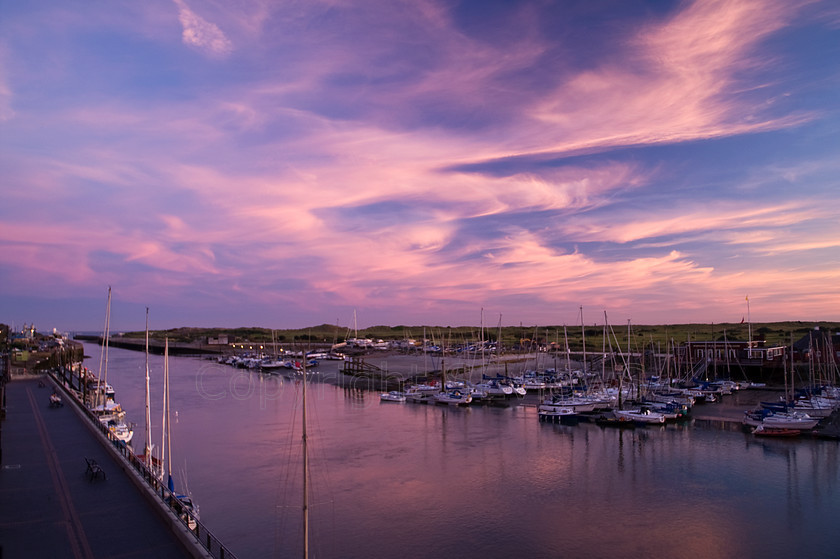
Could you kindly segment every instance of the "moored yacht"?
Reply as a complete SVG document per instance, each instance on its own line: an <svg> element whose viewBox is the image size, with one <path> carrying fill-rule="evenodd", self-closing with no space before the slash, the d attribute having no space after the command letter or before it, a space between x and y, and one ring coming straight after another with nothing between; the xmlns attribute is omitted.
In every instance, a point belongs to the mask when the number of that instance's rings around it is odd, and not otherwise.
<svg viewBox="0 0 840 559"><path fill-rule="evenodd" d="M555 395L544 400L539 406L539 410L549 412L558 410L561 408L569 408L575 411L576 413L591 412L595 410L596 405L596 401L581 398L569 397L563 397Z"/></svg>
<svg viewBox="0 0 840 559"><path fill-rule="evenodd" d="M119 440L127 444L131 442L134 432L133 428L122 420L118 421L112 420L104 420L100 419L101 422L108 427L109 431Z"/></svg>
<svg viewBox="0 0 840 559"><path fill-rule="evenodd" d="M806 414L801 412L794 411L792 412L779 412L768 415L763 419L762 424L766 427L785 429L789 429L810 430L815 428L820 421Z"/></svg>
<svg viewBox="0 0 840 559"><path fill-rule="evenodd" d="M472 402L472 396L467 392L457 389L440 392L435 396L437 403L451 405L467 405Z"/></svg>
<svg viewBox="0 0 840 559"><path fill-rule="evenodd" d="M398 391L390 391L389 393L380 393L380 400L387 402L396 402L400 403L402 402L406 402L406 394L402 392Z"/></svg>
<svg viewBox="0 0 840 559"><path fill-rule="evenodd" d="M639 423L652 424L661 424L665 422L666 418L663 414L653 411L648 408L635 408L637 409L621 410L612 410L616 418L632 421Z"/></svg>

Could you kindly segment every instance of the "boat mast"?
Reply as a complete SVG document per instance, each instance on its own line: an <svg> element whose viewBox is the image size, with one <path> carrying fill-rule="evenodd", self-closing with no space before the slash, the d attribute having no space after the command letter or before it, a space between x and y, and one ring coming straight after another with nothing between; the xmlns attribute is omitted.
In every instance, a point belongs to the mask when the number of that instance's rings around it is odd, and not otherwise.
<svg viewBox="0 0 840 559"><path fill-rule="evenodd" d="M752 346L751 325L750 308L749 303L749 299L746 295L747 312L748 334L748 358L752 360Z"/></svg>
<svg viewBox="0 0 840 559"><path fill-rule="evenodd" d="M793 331L791 331L791 370L790 372L791 380L794 376L795 369L794 362L794 346ZM784 390L785 389L784 395L785 401L785 410L787 410L788 402L789 404L788 392L787 371L785 366Z"/></svg>
<svg viewBox="0 0 840 559"><path fill-rule="evenodd" d="M481 366L482 376L486 371L485 353L484 336L484 309L482 306L481 310L480 321L481 322L480 329L480 342L482 361Z"/></svg>
<svg viewBox="0 0 840 559"><path fill-rule="evenodd" d="M612 367L615 376L615 370L617 365L615 361L615 351L612 345L612 339L615 338L617 351L620 357L621 355L621 349L612 327L609 324L607 312L605 309L604 313L605 329L605 337L609 342L609 352L612 357L613 362ZM622 396L623 392L623 378L624 374L628 369L627 362L622 358L624 363L624 367L618 377L618 386L617 409L621 410L623 406ZM613 338L610 338L610 332Z"/></svg>
<svg viewBox="0 0 840 559"><path fill-rule="evenodd" d="M441 387L440 392L442 393L446 392L446 381L445 358L445 343L443 340L443 336L441 333Z"/></svg>
<svg viewBox="0 0 840 559"><path fill-rule="evenodd" d="M498 326L498 331L496 345L496 351L497 361L501 364L501 357L502 331L502 314L500 313L499 321ZM507 372L506 375L507 377Z"/></svg>
<svg viewBox="0 0 840 559"><path fill-rule="evenodd" d="M108 292L107 307L106 330L104 344L105 349L104 362L104 374L103 381L106 386L107 384L107 379L109 355L110 322L111 292L111 287L109 286ZM104 411L104 405L108 402L103 387L103 413Z"/></svg>
<svg viewBox="0 0 840 559"><path fill-rule="evenodd" d="M566 357L566 374L571 375L571 365L570 348L568 340L567 327L564 323L563 329L564 331L564 346Z"/></svg>
<svg viewBox="0 0 840 559"><path fill-rule="evenodd" d="M582 334L582 349L583 367L583 371L585 375L587 368L586 357L585 334L585 327L584 322L583 309L580 305L580 311Z"/></svg>
<svg viewBox="0 0 840 559"><path fill-rule="evenodd" d="M149 357L149 328L148 324L149 314L149 308L146 307L145 349L145 419L146 435L144 453L146 467L151 471L151 422L150 399L150 380Z"/></svg>
<svg viewBox="0 0 840 559"><path fill-rule="evenodd" d="M98 406L101 400L104 413L105 401L105 393L103 384L107 384L108 350L108 346L110 322L111 290L111 286L108 286L108 290L106 306L106 315L104 329L103 333L104 337L102 343L102 352L100 356L100 362L97 381L97 391L94 405Z"/></svg>
<svg viewBox="0 0 840 559"><path fill-rule="evenodd" d="M691 351L690 333L687 333L686 352L686 380L691 380L693 383L693 363Z"/></svg>
<svg viewBox="0 0 840 559"><path fill-rule="evenodd" d="M306 372L306 363L304 358L303 362L302 399L302 442L303 464L303 502L302 506L303 522L303 558L308 559L309 549L309 512L308 475L309 465L308 460L307 437L306 400L306 389L307 385Z"/></svg>
<svg viewBox="0 0 840 559"><path fill-rule="evenodd" d="M607 335L606 310L605 313L605 322L603 328L602 353L602 361L601 380L601 384L604 388L606 385L606 349Z"/></svg>
<svg viewBox="0 0 840 559"><path fill-rule="evenodd" d="M170 491L174 491L174 485L172 480L171 471L172 456L171 447L171 421L169 421L170 408L169 377L168 354L168 337L165 338L164 361L164 418L166 421L166 442L169 458L167 462L167 481Z"/></svg>

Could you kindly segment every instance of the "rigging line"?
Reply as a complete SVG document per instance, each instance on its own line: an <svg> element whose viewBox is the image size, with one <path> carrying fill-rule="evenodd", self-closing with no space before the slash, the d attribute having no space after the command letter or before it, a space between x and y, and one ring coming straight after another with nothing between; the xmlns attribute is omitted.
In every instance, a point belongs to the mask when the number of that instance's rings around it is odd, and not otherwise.
<svg viewBox="0 0 840 559"><path fill-rule="evenodd" d="M287 503L293 478L292 474L297 472L292 464L298 465L301 451L299 441L295 436L297 432L298 404L300 397L300 386L296 384L295 393L292 399L292 405L289 411L291 420L286 423L289 427L287 434L284 454L286 459L281 474L281 482L277 488L275 503ZM275 525L275 552L279 551L282 535L287 530L288 520L288 514L281 514ZM275 506L283 510L286 506Z"/></svg>
<svg viewBox="0 0 840 559"><path fill-rule="evenodd" d="M314 454L309 461L310 485L310 494L335 495L329 469L325 466L329 463L326 453L326 447L323 443L326 439L322 418L321 406L316 405L317 398L308 398L307 413L308 422L307 430L315 433L314 442L312 436L308 437L310 455ZM336 534L335 526L334 499L315 502L309 501L310 511L316 505L327 503L332 504L332 518L333 528L327 532L332 535ZM323 395L325 390L332 389L334 396L339 388L321 383L309 383L309 387L317 387ZM327 540L324 536L310 540L310 544L314 543L322 552ZM312 519L318 521L318 526L322 524L322 515L319 514ZM319 467L313 469L314 464L318 463ZM330 538L334 548L334 538ZM320 444L311 444L316 441ZM313 472L318 475L313 476Z"/></svg>
<svg viewBox="0 0 840 559"><path fill-rule="evenodd" d="M312 420L308 427L314 427L316 436L315 441L324 441L326 438L322 425L320 407L315 404L315 399L310 397L310 403L308 411ZM326 489L326 493L331 495L334 494L331 480L329 477L329 471L324 466L316 470L319 475L323 480L324 485ZM310 445L317 453L322 465L328 464L325 447L324 444ZM319 383L318 385L322 395L326 385ZM315 385L310 383L310 387Z"/></svg>

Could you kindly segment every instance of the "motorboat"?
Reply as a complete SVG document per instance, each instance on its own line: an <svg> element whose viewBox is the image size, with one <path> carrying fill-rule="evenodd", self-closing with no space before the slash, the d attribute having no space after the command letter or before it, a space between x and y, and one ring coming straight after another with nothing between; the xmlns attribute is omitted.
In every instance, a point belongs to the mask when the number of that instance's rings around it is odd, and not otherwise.
<svg viewBox="0 0 840 559"><path fill-rule="evenodd" d="M125 417L125 411L122 409L120 404L112 400L108 400L104 404L100 404L92 407L90 410L100 421L104 421L106 422L111 420L120 421Z"/></svg>
<svg viewBox="0 0 840 559"><path fill-rule="evenodd" d="M617 418L622 419L621 418L639 423L652 424L661 424L665 422L666 418L663 414L653 411L648 408L636 408L638 409L622 410L613 410L613 413Z"/></svg>
<svg viewBox="0 0 840 559"><path fill-rule="evenodd" d="M406 402L406 394L402 392L396 391L392 391L380 394L380 400L386 402L397 402L399 403Z"/></svg>
<svg viewBox="0 0 840 559"><path fill-rule="evenodd" d="M538 419L542 421L556 421L564 419L570 419L578 415L574 408L559 406L549 406L544 409L541 405L538 411Z"/></svg>
<svg viewBox="0 0 840 559"><path fill-rule="evenodd" d="M132 427L128 425L123 421L118 421L110 420L101 422L106 425L111 433L119 440L127 444L132 440L134 432Z"/></svg>

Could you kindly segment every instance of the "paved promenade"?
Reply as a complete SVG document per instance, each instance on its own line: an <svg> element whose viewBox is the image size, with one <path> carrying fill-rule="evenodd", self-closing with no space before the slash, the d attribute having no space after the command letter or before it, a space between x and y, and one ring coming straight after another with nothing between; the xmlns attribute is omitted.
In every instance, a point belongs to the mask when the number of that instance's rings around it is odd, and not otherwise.
<svg viewBox="0 0 840 559"><path fill-rule="evenodd" d="M7 413L2 426L2 463L0 467L0 559L59 558L89 559L94 558L182 558L191 556L168 527L159 512L155 510L68 403L59 408L49 408L49 397L53 390L52 380L44 378L45 387L38 387L38 379L17 379L7 383ZM85 457L95 459L107 475L107 479L98 478L91 480L86 471Z"/></svg>

